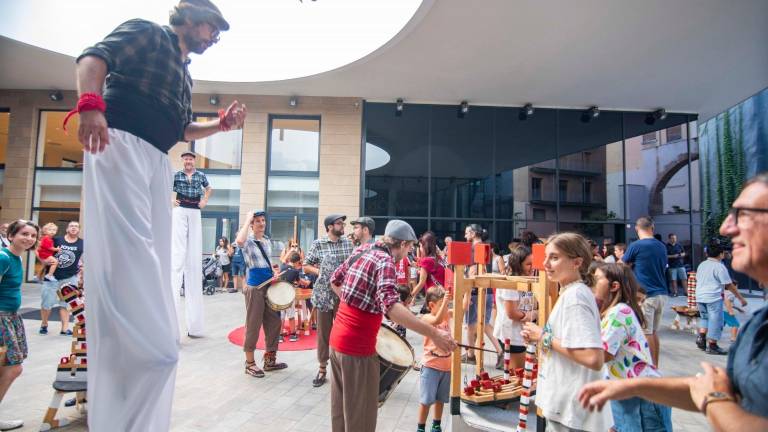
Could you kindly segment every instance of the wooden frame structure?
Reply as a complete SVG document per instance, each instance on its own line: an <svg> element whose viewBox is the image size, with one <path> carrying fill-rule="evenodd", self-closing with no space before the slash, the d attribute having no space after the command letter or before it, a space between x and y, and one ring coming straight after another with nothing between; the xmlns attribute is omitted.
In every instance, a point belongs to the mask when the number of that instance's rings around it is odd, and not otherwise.
<svg viewBox="0 0 768 432"><path fill-rule="evenodd" d="M462 299L474 288L483 289L512 289L525 292L532 292L539 306L538 322L542 325L547 321L558 297L557 285L549 280L543 269L544 245L534 245L534 268L541 270L538 277L509 276L498 274L484 274L484 265L490 262L489 244L476 244L473 252L471 243L455 242L448 244L448 263L454 266L453 274L454 292L454 305L452 335L455 340L462 340L463 317L465 312ZM460 408L463 390L461 386L462 373L461 364L461 348L452 353L451 383L450 390L452 415L460 415ZM484 323L486 295L478 295L477 302L478 323ZM483 371L483 351L476 350L476 375L481 375ZM474 345L482 348L484 344L484 331L478 331ZM478 267L477 276L465 277L465 269L473 265Z"/></svg>

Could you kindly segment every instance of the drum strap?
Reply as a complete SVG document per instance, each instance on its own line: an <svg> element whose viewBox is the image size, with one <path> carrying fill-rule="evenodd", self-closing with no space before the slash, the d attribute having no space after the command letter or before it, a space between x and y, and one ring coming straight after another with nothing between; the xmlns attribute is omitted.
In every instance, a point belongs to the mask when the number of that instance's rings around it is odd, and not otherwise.
<svg viewBox="0 0 768 432"><path fill-rule="evenodd" d="M262 245L261 246L261 242L257 240L253 241L255 242L258 248L268 264L270 269L272 268L271 262Z"/></svg>

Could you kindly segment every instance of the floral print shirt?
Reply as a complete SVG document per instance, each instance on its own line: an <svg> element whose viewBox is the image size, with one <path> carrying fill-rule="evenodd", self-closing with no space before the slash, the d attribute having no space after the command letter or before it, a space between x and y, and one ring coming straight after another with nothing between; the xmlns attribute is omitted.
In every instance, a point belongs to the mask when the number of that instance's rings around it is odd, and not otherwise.
<svg viewBox="0 0 768 432"><path fill-rule="evenodd" d="M605 362L604 374L606 379L614 379L644 377L661 377L653 362L648 343L638 319L633 311L627 304L619 303L607 311L601 321L601 336L604 351L614 356L613 360Z"/></svg>

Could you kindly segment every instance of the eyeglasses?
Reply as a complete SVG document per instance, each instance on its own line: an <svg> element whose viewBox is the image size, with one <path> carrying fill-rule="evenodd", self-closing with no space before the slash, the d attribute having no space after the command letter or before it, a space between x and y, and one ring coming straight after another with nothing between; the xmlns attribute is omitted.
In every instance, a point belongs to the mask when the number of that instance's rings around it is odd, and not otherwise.
<svg viewBox="0 0 768 432"><path fill-rule="evenodd" d="M210 39L211 43L214 44L218 43L220 40L220 31L219 31L217 26L209 22L208 21L207 25L211 28Z"/></svg>
<svg viewBox="0 0 768 432"><path fill-rule="evenodd" d="M728 216L733 218L734 225L738 225L739 213L745 211L749 212L762 213L768 213L768 209L764 208L760 208L738 207L731 207L728 211Z"/></svg>

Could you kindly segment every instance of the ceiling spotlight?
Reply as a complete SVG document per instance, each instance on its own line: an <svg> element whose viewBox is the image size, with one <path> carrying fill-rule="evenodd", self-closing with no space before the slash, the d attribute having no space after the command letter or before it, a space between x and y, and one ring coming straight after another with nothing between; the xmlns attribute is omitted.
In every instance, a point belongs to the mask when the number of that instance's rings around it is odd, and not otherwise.
<svg viewBox="0 0 768 432"><path fill-rule="evenodd" d="M534 114L535 109L531 103L528 103L520 109L519 118L521 120L525 120Z"/></svg>
<svg viewBox="0 0 768 432"><path fill-rule="evenodd" d="M582 113L581 120L586 123L598 118L600 115L600 111L598 107L596 106L592 106L587 110Z"/></svg>
<svg viewBox="0 0 768 432"><path fill-rule="evenodd" d="M211 95L209 99L209 104L215 106L217 106L219 103L219 97L216 95Z"/></svg>
<svg viewBox="0 0 768 432"><path fill-rule="evenodd" d="M298 103L298 100L296 96L292 96L289 101L289 103L290 107L294 108L297 107Z"/></svg>
<svg viewBox="0 0 768 432"><path fill-rule="evenodd" d="M655 118L658 120L664 120L667 118L667 114L665 109L664 108L660 108L653 112L654 119Z"/></svg>
<svg viewBox="0 0 768 432"><path fill-rule="evenodd" d="M402 114L404 109L404 102L402 98L398 98L396 101L396 110L395 115L399 117L403 115Z"/></svg>
<svg viewBox="0 0 768 432"><path fill-rule="evenodd" d="M469 106L467 101L462 101L458 110L457 114L459 118L463 118L467 114L469 110Z"/></svg>
<svg viewBox="0 0 768 432"><path fill-rule="evenodd" d="M61 91L56 90L50 92L49 95L50 100L53 101L57 102L63 100L63 95Z"/></svg>

